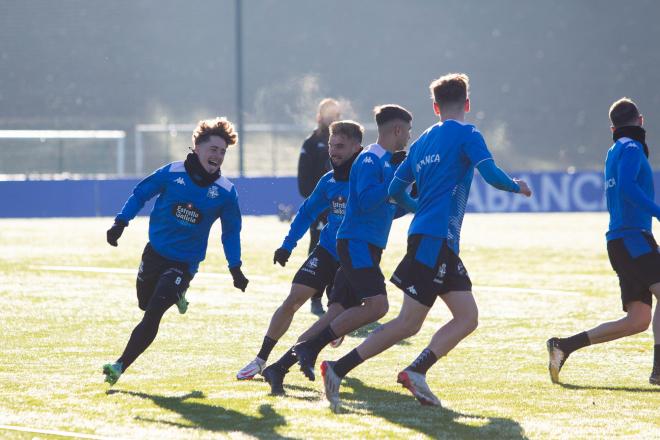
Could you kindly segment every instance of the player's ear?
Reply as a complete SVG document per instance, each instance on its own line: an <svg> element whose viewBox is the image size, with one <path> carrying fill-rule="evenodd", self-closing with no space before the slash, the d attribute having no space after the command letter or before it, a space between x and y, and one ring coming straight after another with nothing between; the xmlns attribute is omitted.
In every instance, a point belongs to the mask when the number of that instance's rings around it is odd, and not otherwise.
<svg viewBox="0 0 660 440"><path fill-rule="evenodd" d="M465 113L469 113L470 109L470 100L471 99L467 98L465 103L464 108Z"/></svg>
<svg viewBox="0 0 660 440"><path fill-rule="evenodd" d="M434 100L433 105L434 113L439 116L440 114L440 109L438 104Z"/></svg>

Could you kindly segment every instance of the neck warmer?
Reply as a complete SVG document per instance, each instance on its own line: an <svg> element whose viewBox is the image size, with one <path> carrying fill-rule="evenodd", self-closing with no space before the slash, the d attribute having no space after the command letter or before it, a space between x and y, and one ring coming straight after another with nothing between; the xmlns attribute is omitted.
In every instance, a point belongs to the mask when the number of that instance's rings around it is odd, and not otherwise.
<svg viewBox="0 0 660 440"><path fill-rule="evenodd" d="M613 140L616 142L619 138L627 137L636 141L640 142L643 146L645 155L648 159L649 155L649 149L645 141L645 136L646 134L645 129L640 126L625 126L614 129L616 130L613 133Z"/></svg>
<svg viewBox="0 0 660 440"><path fill-rule="evenodd" d="M219 178L220 174L219 168L215 173L211 174L206 171L202 165L196 153L192 152L187 155L184 165L186 171L195 184L202 187L208 187Z"/></svg>
<svg viewBox="0 0 660 440"><path fill-rule="evenodd" d="M363 150L361 149L356 153L344 163L338 166L332 164L333 170L333 176L336 181L348 181L351 168L352 165L357 156Z"/></svg>

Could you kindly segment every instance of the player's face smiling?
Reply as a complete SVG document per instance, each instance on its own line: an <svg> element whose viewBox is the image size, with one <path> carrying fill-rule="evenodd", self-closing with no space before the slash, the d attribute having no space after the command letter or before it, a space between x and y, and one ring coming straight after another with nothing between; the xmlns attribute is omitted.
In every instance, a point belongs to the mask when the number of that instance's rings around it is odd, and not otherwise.
<svg viewBox="0 0 660 440"><path fill-rule="evenodd" d="M337 134L335 133L330 136L328 144L329 148L328 152L331 160L334 166L339 166L348 160L359 148L359 144L353 140L342 134Z"/></svg>
<svg viewBox="0 0 660 440"><path fill-rule="evenodd" d="M211 174L215 173L219 169L223 162L227 148L227 142L220 136L212 135L207 140L196 145L193 151L198 155L201 164L206 171Z"/></svg>

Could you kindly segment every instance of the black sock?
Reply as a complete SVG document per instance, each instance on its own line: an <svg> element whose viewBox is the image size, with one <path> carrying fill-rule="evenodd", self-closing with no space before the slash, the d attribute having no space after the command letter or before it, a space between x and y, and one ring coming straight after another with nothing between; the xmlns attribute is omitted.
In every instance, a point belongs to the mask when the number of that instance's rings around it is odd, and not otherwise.
<svg viewBox="0 0 660 440"><path fill-rule="evenodd" d="M355 348L353 350L337 361L336 364L332 367L334 371L339 377L343 377L347 374L353 369L359 365L364 362Z"/></svg>
<svg viewBox="0 0 660 440"><path fill-rule="evenodd" d="M654 374L660 374L660 344L655 344L654 347L654 357L653 370Z"/></svg>
<svg viewBox="0 0 660 440"><path fill-rule="evenodd" d="M439 359L430 349L426 348L420 354L406 369L422 374L426 374L427 370Z"/></svg>
<svg viewBox="0 0 660 440"><path fill-rule="evenodd" d="M267 336L265 336L260 350L256 357L258 357L263 360L267 360L272 350L275 346L277 344L277 340L275 340Z"/></svg>
<svg viewBox="0 0 660 440"><path fill-rule="evenodd" d="M317 354L326 346L332 341L339 337L335 334L330 325L328 325L325 329L321 331L318 335L304 342L304 344Z"/></svg>
<svg viewBox="0 0 660 440"><path fill-rule="evenodd" d="M573 352L581 348L591 345L587 332L583 332L572 336L568 338L559 338L559 348L568 356Z"/></svg>
<svg viewBox="0 0 660 440"><path fill-rule="evenodd" d="M276 362L272 365L277 367L286 372L297 362L297 358L293 352L293 346Z"/></svg>

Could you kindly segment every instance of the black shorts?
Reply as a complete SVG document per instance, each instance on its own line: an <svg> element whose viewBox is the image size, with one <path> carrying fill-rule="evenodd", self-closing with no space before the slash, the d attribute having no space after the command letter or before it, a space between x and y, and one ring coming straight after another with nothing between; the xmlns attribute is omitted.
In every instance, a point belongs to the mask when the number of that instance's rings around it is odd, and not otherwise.
<svg viewBox="0 0 660 440"><path fill-rule="evenodd" d="M337 271L334 281L334 285L330 295L328 303L339 303L346 309L362 304L365 298L381 295L386 295L385 279L379 266L382 254L382 249L364 241L349 239L337 239L337 251L341 266Z"/></svg>
<svg viewBox="0 0 660 440"><path fill-rule="evenodd" d="M193 277L189 270L188 264L167 259L156 252L148 242L144 249L137 276L136 287L139 309L146 310L155 292L158 291L159 295L166 298L172 304L176 303L181 296L186 292Z"/></svg>
<svg viewBox="0 0 660 440"><path fill-rule="evenodd" d="M419 234L415 234L408 237L407 253L397 267L390 280L395 285L405 292L404 293L425 306L432 307L438 295L445 294L452 291L472 291L472 284L466 269L461 260L447 244L447 240L443 238L436 238Z"/></svg>
<svg viewBox="0 0 660 440"><path fill-rule="evenodd" d="M654 237L647 233L641 233L633 236L607 241L608 254L611 265L618 276L620 285L623 310L627 312L627 304L633 301L640 301L652 307L652 294L649 286L660 282L660 251Z"/></svg>
<svg viewBox="0 0 660 440"><path fill-rule="evenodd" d="M340 264L326 249L319 245L317 245L293 278L293 283L307 286L322 292L328 286L332 286L335 274Z"/></svg>

